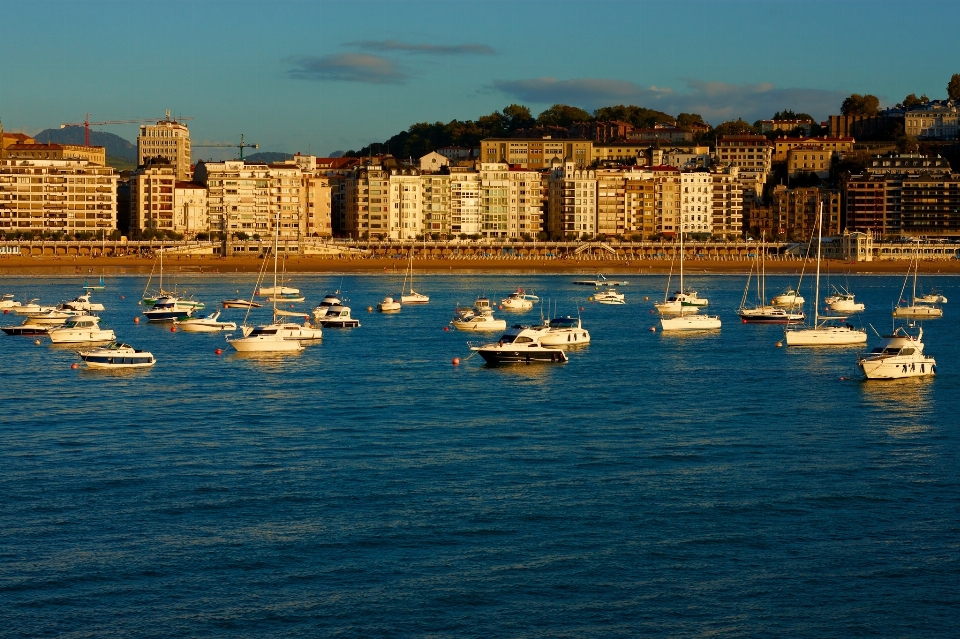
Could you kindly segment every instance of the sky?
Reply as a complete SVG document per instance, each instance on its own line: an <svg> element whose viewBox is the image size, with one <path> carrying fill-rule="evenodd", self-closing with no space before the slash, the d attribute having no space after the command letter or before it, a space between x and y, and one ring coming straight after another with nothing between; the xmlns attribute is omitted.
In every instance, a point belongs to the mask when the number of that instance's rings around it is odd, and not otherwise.
<svg viewBox="0 0 960 639"><path fill-rule="evenodd" d="M905 2L834 0L830 2L579 0L292 1L168 0L164 2L0 0L0 116L5 130L34 133L91 116L92 121L163 117L165 109L187 117L193 143L256 142L261 150L322 155L382 141L418 122L472 120L514 103L527 105L535 116L557 102L589 109L618 104L634 104L671 113L697 112L712 124L739 117L751 122L787 108L827 119L850 93L872 93L891 106L910 93L944 99L951 74L960 73L960 2L941 3L916 12ZM136 124L101 127L136 143ZM234 150L196 149L195 157L231 158Z"/></svg>

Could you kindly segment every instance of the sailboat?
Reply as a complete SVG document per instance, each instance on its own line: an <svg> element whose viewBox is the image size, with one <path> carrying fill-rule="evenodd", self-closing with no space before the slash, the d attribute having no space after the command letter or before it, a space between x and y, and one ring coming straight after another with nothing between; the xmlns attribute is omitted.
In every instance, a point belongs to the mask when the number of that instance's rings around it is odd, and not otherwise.
<svg viewBox="0 0 960 639"><path fill-rule="evenodd" d="M752 307L747 307L747 300L753 269L753 264L746 283L738 314L743 323L755 323L788 324L803 322L806 318L805 314L799 310L792 311L784 308L766 304L765 291L765 251L764 236L761 236L760 253L757 260L757 266L758 280L757 285L758 303Z"/></svg>
<svg viewBox="0 0 960 639"><path fill-rule="evenodd" d="M670 283L670 276L668 276L668 282L664 302L655 304L655 306L661 314L671 314L696 313L698 307L709 305L707 298L700 298L696 291L688 290L684 290L683 267L684 254L683 249L683 232L681 229L680 246L680 264L679 287L673 295L669 295ZM671 277L672 275L672 264L671 266Z"/></svg>
<svg viewBox="0 0 960 639"><path fill-rule="evenodd" d="M192 311L197 310L201 310L205 308L205 303L189 299L182 299L177 296L176 291L176 286L173 292L163 290L163 249L158 250L159 270L159 284L156 292L148 292L153 277L154 267L151 272L141 298L140 305L152 307L161 299L167 304L172 300L176 302L179 308L188 308Z"/></svg>
<svg viewBox="0 0 960 639"><path fill-rule="evenodd" d="M911 269L913 273L912 303L908 305L898 305L893 312L894 317L928 318L930 319L943 317L943 310L935 305L938 299L933 296L926 296L918 297L916 292L919 267L919 251L918 249L915 259L911 261L900 295L901 304L904 303L903 297Z"/></svg>
<svg viewBox="0 0 960 639"><path fill-rule="evenodd" d="M261 297L265 297L268 302L302 302L306 300L298 288L289 287L284 285L286 256L279 287L276 283L271 287L261 287L258 292Z"/></svg>
<svg viewBox="0 0 960 639"><path fill-rule="evenodd" d="M99 279L99 284L89 284L86 280L82 288L88 292L99 291L105 291L105 285L102 274Z"/></svg>
<svg viewBox="0 0 960 639"><path fill-rule="evenodd" d="M663 331L715 330L721 328L720 316L702 315L697 314L697 304L688 305L677 297L692 294L696 298L696 292L683 293L683 259L684 255L683 238L683 230L681 226L680 237L680 291L674 294L672 303L668 298L663 304L680 303L680 315L668 317L661 316L660 322ZM669 281L667 290L669 291ZM705 305L706 300L702 300Z"/></svg>
<svg viewBox="0 0 960 639"><path fill-rule="evenodd" d="M404 278L403 289L401 292L401 304L424 304L429 302L429 296L416 292L413 288L413 254L411 249L408 270ZM407 289L407 281L409 278L409 289Z"/></svg>
<svg viewBox="0 0 960 639"><path fill-rule="evenodd" d="M285 326L276 323L276 317L291 314L286 311L278 311L276 307L276 298L273 300L273 323L255 327L246 326L246 317L241 328L243 337L226 340L239 352L297 352L303 348L299 340L288 338L285 334ZM277 280L278 256L279 214L278 210L275 223L274 268L274 282L273 289L277 290L278 285ZM263 271L257 283L259 286Z"/></svg>
<svg viewBox="0 0 960 639"><path fill-rule="evenodd" d="M820 318L819 313L819 303L814 303L814 321L812 327L798 327L786 329L785 336L787 346L813 346L836 345L849 345L866 343L867 337L865 330L856 328L843 322L847 318L843 316L831 316ZM815 300L819 300L820 290L820 274L822 235L822 212L823 206L821 202L819 211L818 224L817 267L816 275Z"/></svg>

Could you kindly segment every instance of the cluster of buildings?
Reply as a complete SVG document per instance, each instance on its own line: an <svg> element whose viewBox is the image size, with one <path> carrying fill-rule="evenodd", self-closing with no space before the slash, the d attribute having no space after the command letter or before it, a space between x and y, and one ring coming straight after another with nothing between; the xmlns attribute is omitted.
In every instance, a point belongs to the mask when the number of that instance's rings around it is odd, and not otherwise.
<svg viewBox="0 0 960 639"><path fill-rule="evenodd" d="M36 143L26 135L0 132L0 232L128 233L136 237L150 231L192 237L258 238L278 234L284 240L334 236L361 239L399 239L473 237L501 239L580 239L600 236L639 240L673 236L682 231L702 236L731 239L749 236L799 240L811 236L821 203L825 212L825 234L859 230L878 238L904 235L960 235L960 180L942 158L907 155L875 155L862 175L852 176L842 189L790 186L791 179L806 175L829 178L838 160L855 151L855 138L849 135L805 136L724 135L708 146L691 143L691 128L665 124L642 130L618 121L573 125L584 137L485 138L478 149L443 147L407 165L389 156L362 158L321 158L299 155L278 164L238 160L192 164L189 128L170 118L139 128L137 169L122 176L106 165L104 147ZM956 107L951 103L929 103L904 115L907 125L930 134L957 135ZM769 131L797 132L813 122L794 120L761 122ZM782 184L771 184L779 166Z"/></svg>

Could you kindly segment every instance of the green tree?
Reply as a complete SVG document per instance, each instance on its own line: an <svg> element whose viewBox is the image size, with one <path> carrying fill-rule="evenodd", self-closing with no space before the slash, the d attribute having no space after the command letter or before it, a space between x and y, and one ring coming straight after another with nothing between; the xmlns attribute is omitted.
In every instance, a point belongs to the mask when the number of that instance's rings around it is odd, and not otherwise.
<svg viewBox="0 0 960 639"><path fill-rule="evenodd" d="M947 86L947 94L949 99L956 101L960 101L960 74L953 74Z"/></svg>
<svg viewBox="0 0 960 639"><path fill-rule="evenodd" d="M676 122L677 126L682 127L686 127L696 123L704 123L701 115L696 113L681 113L677 115Z"/></svg>
<svg viewBox="0 0 960 639"><path fill-rule="evenodd" d="M774 120L807 120L814 121L814 118L809 114L802 112L795 112L791 110L784 110L782 111L777 111L772 118Z"/></svg>
<svg viewBox="0 0 960 639"><path fill-rule="evenodd" d="M919 98L914 94L912 93L907 95L901 103L896 106L899 108L912 109L928 102L929 102L929 98L925 95L923 95Z"/></svg>
<svg viewBox="0 0 960 639"><path fill-rule="evenodd" d="M502 114L505 120L506 128L511 131L527 128L535 125L536 121L532 116L529 108L523 105L511 104L503 109Z"/></svg>
<svg viewBox="0 0 960 639"><path fill-rule="evenodd" d="M617 120L627 122L639 128L650 128L659 122L676 122L674 117L664 112L631 105L618 105L614 106L604 107L594 110L594 120L601 121ZM696 113L687 115L699 117Z"/></svg>
<svg viewBox="0 0 960 639"><path fill-rule="evenodd" d="M715 128L713 132L714 137L718 137L726 135L755 134L757 131L752 125L741 119L734 121L729 121L722 123Z"/></svg>
<svg viewBox="0 0 960 639"><path fill-rule="evenodd" d="M876 96L868 94L853 94L844 100L841 106L841 114L855 116L874 116L879 114L879 100Z"/></svg>
<svg viewBox="0 0 960 639"><path fill-rule="evenodd" d="M553 126L568 127L575 122L584 122L593 120L590 114L584 110L577 107L559 104L556 104L538 115L536 122L539 126Z"/></svg>

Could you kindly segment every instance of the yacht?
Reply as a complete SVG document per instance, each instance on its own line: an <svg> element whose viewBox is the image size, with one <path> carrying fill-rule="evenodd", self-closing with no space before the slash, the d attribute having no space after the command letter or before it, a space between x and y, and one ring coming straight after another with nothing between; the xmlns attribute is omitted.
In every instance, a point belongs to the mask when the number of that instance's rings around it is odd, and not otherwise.
<svg viewBox="0 0 960 639"><path fill-rule="evenodd" d="M27 318L19 325L0 327L3 332L8 335L23 336L35 336L44 335L55 326L34 323L31 318Z"/></svg>
<svg viewBox="0 0 960 639"><path fill-rule="evenodd" d="M921 302L925 303L936 304L944 304L948 301L946 297L939 293L931 293L919 296L916 299Z"/></svg>
<svg viewBox="0 0 960 639"><path fill-rule="evenodd" d="M174 320L177 327L184 332L202 332L206 333L217 332L227 330L236 330L238 325L234 322L219 321L220 311L215 311L207 316L189 317L180 320L176 319Z"/></svg>
<svg viewBox="0 0 960 639"><path fill-rule="evenodd" d="M661 324L661 328L664 332L683 331L717 330L723 326L719 316L692 314L685 311L677 316L662 316L660 320Z"/></svg>
<svg viewBox="0 0 960 639"><path fill-rule="evenodd" d="M502 319L498 319L494 318L492 310L477 312L473 312L455 317L450 323L457 329L464 331L501 331L506 330L506 321Z"/></svg>
<svg viewBox="0 0 960 639"><path fill-rule="evenodd" d="M21 303L15 300L15 296L12 294L5 294L0 297L0 310L7 310L19 307L21 306Z"/></svg>
<svg viewBox="0 0 960 639"><path fill-rule="evenodd" d="M851 313L860 312L865 310L865 304L856 302L855 295L844 289L840 289L834 286L834 294L825 298L824 300L830 310L842 313Z"/></svg>
<svg viewBox="0 0 960 639"><path fill-rule="evenodd" d="M936 374L936 360L923 354L922 326L916 336L911 335L902 327L898 327L892 334L883 336L879 345L866 354L859 356L857 364L867 379L898 379L910 377L931 376Z"/></svg>
<svg viewBox="0 0 960 639"><path fill-rule="evenodd" d="M748 307L747 302L751 280L755 265L751 265L742 298L740 307L737 312L743 323L778 324L792 324L804 322L807 316L799 309L788 310L782 307L765 304L765 275L764 244L761 240L756 269L758 274L757 287L758 302L753 307Z"/></svg>
<svg viewBox="0 0 960 639"><path fill-rule="evenodd" d="M536 295L525 293L521 287L515 292L510 294L501 300L501 305L504 310L519 311L524 311L532 309L534 305L539 299Z"/></svg>
<svg viewBox="0 0 960 639"><path fill-rule="evenodd" d="M101 328L99 324L100 320L98 316L82 315L70 319L63 326L52 328L47 332L53 344L91 342L111 342L117 339L112 329Z"/></svg>
<svg viewBox="0 0 960 639"><path fill-rule="evenodd" d="M541 343L545 346L572 346L589 344L591 340L589 332L582 327L581 319L567 316L555 318L545 321L544 325L547 329L546 333L541 339Z"/></svg>
<svg viewBox="0 0 960 639"><path fill-rule="evenodd" d="M393 313L401 311L402 306L400 302L395 300L391 297L385 297L377 306L377 311L384 313Z"/></svg>
<svg viewBox="0 0 960 639"><path fill-rule="evenodd" d="M679 288L673 295L669 295L670 281L672 274L672 265L665 292L665 298L663 302L655 303L655 307L661 315L668 315L696 313L699 307L708 306L708 300L704 298L699 298L697 292L692 290L684 290L684 251L683 234L681 230L680 235Z"/></svg>
<svg viewBox="0 0 960 639"><path fill-rule="evenodd" d="M30 320L35 324L40 324L50 326L58 326L63 324L68 320L77 316L86 314L81 311L74 311L53 309L46 312L30 316Z"/></svg>
<svg viewBox="0 0 960 639"><path fill-rule="evenodd" d="M416 292L413 288L413 254L411 250L409 257L409 264L407 274L405 274L404 282L402 286L401 295L401 303L406 304L424 304L429 303L429 296ZM409 277L409 289L407 286L407 280Z"/></svg>
<svg viewBox="0 0 960 639"><path fill-rule="evenodd" d="M594 294L593 299L597 303L609 305L621 305L625 304L625 296L614 288L608 288Z"/></svg>
<svg viewBox="0 0 960 639"><path fill-rule="evenodd" d="M916 259L912 261L903 285L900 296L900 301L904 304L904 295L907 283L910 278L910 271L913 271L912 303L905 305L898 305L893 312L894 317L933 319L942 317L944 311L936 305L937 301L930 301L943 296L933 295L918 297L916 292L919 267L919 251Z"/></svg>
<svg viewBox="0 0 960 639"><path fill-rule="evenodd" d="M774 306L790 308L801 306L805 303L805 299L794 289L787 289L786 291L772 298L771 303Z"/></svg>
<svg viewBox="0 0 960 639"><path fill-rule="evenodd" d="M44 306L38 303L39 300L35 298L23 304L19 304L14 307L11 307L16 315L25 316L34 316L56 310L56 306Z"/></svg>
<svg viewBox="0 0 960 639"><path fill-rule="evenodd" d="M532 327L516 325L502 336L497 342L483 345L471 345L471 350L477 352L489 364L526 363L563 363L569 360L561 348L542 345L542 338L547 334L548 328L543 326Z"/></svg>
<svg viewBox="0 0 960 639"><path fill-rule="evenodd" d="M336 290L336 293L326 295L318 306L314 308L312 314L315 319L320 319L326 315L329 309L333 306L339 306L343 304L339 297L340 292Z"/></svg>
<svg viewBox="0 0 960 639"><path fill-rule="evenodd" d="M598 274L593 280L577 280L572 283L576 285L591 286L599 287L600 286L611 286L628 285L628 281L618 281L610 280L602 274Z"/></svg>
<svg viewBox="0 0 960 639"><path fill-rule="evenodd" d="M126 368L141 368L154 366L156 360L150 352L135 349L129 345L117 342L113 342L108 345L79 353L80 358L91 368L115 369Z"/></svg>
<svg viewBox="0 0 960 639"><path fill-rule="evenodd" d="M90 293L86 293L70 301L62 302L59 307L63 309L79 311L105 311L103 304L92 302Z"/></svg>
<svg viewBox="0 0 960 639"><path fill-rule="evenodd" d="M184 305L178 298L172 295L165 295L158 298L153 305L142 313L152 322L172 321L190 317L194 313L195 305Z"/></svg>
<svg viewBox="0 0 960 639"><path fill-rule="evenodd" d="M245 300L237 298L238 299L233 299L223 300L221 303L224 309L235 308L261 308L262 304L252 300Z"/></svg>
<svg viewBox="0 0 960 639"><path fill-rule="evenodd" d="M317 321L325 327L332 328L352 328L361 326L359 320L351 317L351 308L340 305L334 305L329 308L324 316Z"/></svg>

